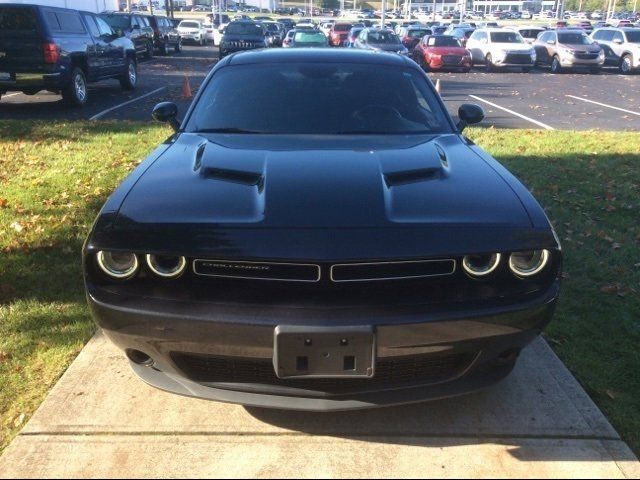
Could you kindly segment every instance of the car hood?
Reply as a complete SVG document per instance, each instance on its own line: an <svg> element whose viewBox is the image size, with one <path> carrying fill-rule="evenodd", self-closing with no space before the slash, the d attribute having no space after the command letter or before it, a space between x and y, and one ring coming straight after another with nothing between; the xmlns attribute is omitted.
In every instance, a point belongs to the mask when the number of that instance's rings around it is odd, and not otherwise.
<svg viewBox="0 0 640 480"><path fill-rule="evenodd" d="M519 199L503 178L456 135L431 136L348 136L343 138L316 136L212 135L181 134L175 142L141 177L128 194L119 211L119 219L138 224L210 224L242 227L255 226L274 228L354 228L433 224L448 225L531 226L530 219Z"/></svg>
<svg viewBox="0 0 640 480"><path fill-rule="evenodd" d="M596 53L600 52L601 48L600 46L594 44L590 45L578 44L558 44L557 47L578 51L583 52Z"/></svg>

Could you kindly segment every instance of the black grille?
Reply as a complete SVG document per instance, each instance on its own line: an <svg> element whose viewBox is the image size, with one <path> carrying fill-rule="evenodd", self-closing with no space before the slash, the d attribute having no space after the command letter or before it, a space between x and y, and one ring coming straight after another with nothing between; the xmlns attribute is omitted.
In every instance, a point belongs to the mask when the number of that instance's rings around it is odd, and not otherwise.
<svg viewBox="0 0 640 480"><path fill-rule="evenodd" d="M351 282L377 280L382 280L405 279L450 275L455 272L456 264L455 260L451 259L444 259L442 260L408 261L402 262L379 262L367 263L339 264L331 266L331 280L335 282Z"/></svg>
<svg viewBox="0 0 640 480"><path fill-rule="evenodd" d="M531 65L532 61L530 54L517 54L511 53L506 55L504 62L506 64Z"/></svg>
<svg viewBox="0 0 640 480"><path fill-rule="evenodd" d="M457 65L461 62L463 57L459 55L446 55L442 56L442 63L446 65Z"/></svg>
<svg viewBox="0 0 640 480"><path fill-rule="evenodd" d="M476 357L476 353L434 354L384 358L377 361L375 377L367 379L293 379L283 380L276 377L271 359L253 359L212 356L173 352L172 358L176 365L187 377L196 382L208 384L217 383L250 384L254 386L279 387L336 395L358 393L417 385L425 385L439 383L456 378L468 368Z"/></svg>
<svg viewBox="0 0 640 480"><path fill-rule="evenodd" d="M584 60L594 60L598 58L599 54L600 53L576 53L575 56L577 59Z"/></svg>

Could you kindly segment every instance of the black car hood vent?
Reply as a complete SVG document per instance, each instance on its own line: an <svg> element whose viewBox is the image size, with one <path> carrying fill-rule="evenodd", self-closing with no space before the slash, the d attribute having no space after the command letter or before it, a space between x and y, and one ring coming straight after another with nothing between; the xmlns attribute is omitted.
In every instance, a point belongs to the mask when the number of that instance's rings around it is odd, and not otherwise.
<svg viewBox="0 0 640 480"><path fill-rule="evenodd" d="M246 157L238 162L233 155L225 154L226 155L216 154L215 148L207 148L211 143L204 143L198 149L196 155L195 170L199 171L200 177L241 184L249 186L259 186L263 183L264 175L264 158L247 159Z"/></svg>
<svg viewBox="0 0 640 480"><path fill-rule="evenodd" d="M398 186L423 181L432 180L440 178L442 172L442 168L427 168L425 169L421 169L388 173L384 174L387 187Z"/></svg>

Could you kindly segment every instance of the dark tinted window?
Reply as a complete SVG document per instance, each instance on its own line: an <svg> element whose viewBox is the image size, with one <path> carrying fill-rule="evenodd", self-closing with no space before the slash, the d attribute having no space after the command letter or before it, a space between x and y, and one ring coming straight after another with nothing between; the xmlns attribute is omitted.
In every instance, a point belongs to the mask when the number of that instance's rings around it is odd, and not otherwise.
<svg viewBox="0 0 640 480"><path fill-rule="evenodd" d="M351 64L270 64L225 67L216 72L197 104L187 126L188 131L210 131L229 129L263 133L320 134L388 134L450 132L451 128L442 109L424 76L417 69L394 66Z"/></svg>
<svg viewBox="0 0 640 480"><path fill-rule="evenodd" d="M114 29L127 30L130 28L131 21L131 17L127 15L105 15L101 17Z"/></svg>
<svg viewBox="0 0 640 480"><path fill-rule="evenodd" d="M490 34L492 43L523 43L523 40L520 34L516 32L508 32L491 32Z"/></svg>
<svg viewBox="0 0 640 480"><path fill-rule="evenodd" d="M241 23L236 23L232 22L226 27L225 32L226 34L237 35L262 35L263 31L262 26L258 25L259 24L245 22Z"/></svg>
<svg viewBox="0 0 640 480"><path fill-rule="evenodd" d="M354 26L351 24L335 24L333 28L334 31L339 32L348 32Z"/></svg>
<svg viewBox="0 0 640 480"><path fill-rule="evenodd" d="M58 20L60 26L60 30L65 33L85 33L85 29L81 21L80 15L76 13L68 12L56 12L56 16Z"/></svg>
<svg viewBox="0 0 640 480"><path fill-rule="evenodd" d="M461 45L458 39L454 37L450 36L432 36L428 38L428 46L439 47L460 47Z"/></svg>
<svg viewBox="0 0 640 480"><path fill-rule="evenodd" d="M410 37L411 38L422 38L426 35L432 34L431 30L425 30L413 29L407 31L406 35Z"/></svg>
<svg viewBox="0 0 640 480"><path fill-rule="evenodd" d="M627 41L633 43L640 43L640 30L635 30L633 31L627 31L626 33Z"/></svg>
<svg viewBox="0 0 640 480"><path fill-rule="evenodd" d="M101 36L109 36L114 34L113 30L107 22L102 19L98 17L95 17L96 22L98 26L100 33Z"/></svg>
<svg viewBox="0 0 640 480"><path fill-rule="evenodd" d="M36 14L33 8L25 7L8 7L0 5L0 35L11 33L13 35L17 33L23 34L36 33L37 27L37 21Z"/></svg>
<svg viewBox="0 0 640 480"><path fill-rule="evenodd" d="M592 42L586 34L582 33L558 33L558 42L562 44L573 45L590 45Z"/></svg>
<svg viewBox="0 0 640 480"><path fill-rule="evenodd" d="M396 44L400 43L399 37L393 33L385 30L370 30L367 37L367 41L372 44Z"/></svg>

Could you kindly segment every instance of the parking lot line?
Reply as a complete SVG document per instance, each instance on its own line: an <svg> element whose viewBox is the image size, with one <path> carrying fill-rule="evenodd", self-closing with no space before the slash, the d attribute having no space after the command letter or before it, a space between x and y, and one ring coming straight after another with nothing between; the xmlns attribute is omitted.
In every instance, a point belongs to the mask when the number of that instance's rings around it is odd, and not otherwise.
<svg viewBox="0 0 640 480"><path fill-rule="evenodd" d="M474 95L468 95L472 98L485 103L499 109L507 112L513 115L535 124L547 130L555 130L555 128L538 121L526 116L486 100Z"/></svg>
<svg viewBox="0 0 640 480"><path fill-rule="evenodd" d="M113 111L145 98L153 95L161 91L166 89L166 87L162 87L153 91L141 96L115 106L105 110L90 118L90 121L98 120L105 115Z"/></svg>
<svg viewBox="0 0 640 480"><path fill-rule="evenodd" d="M568 94L565 96L575 99L590 103L604 107L639 116L640 116L640 112L636 112L613 106L598 102L588 99Z"/></svg>

